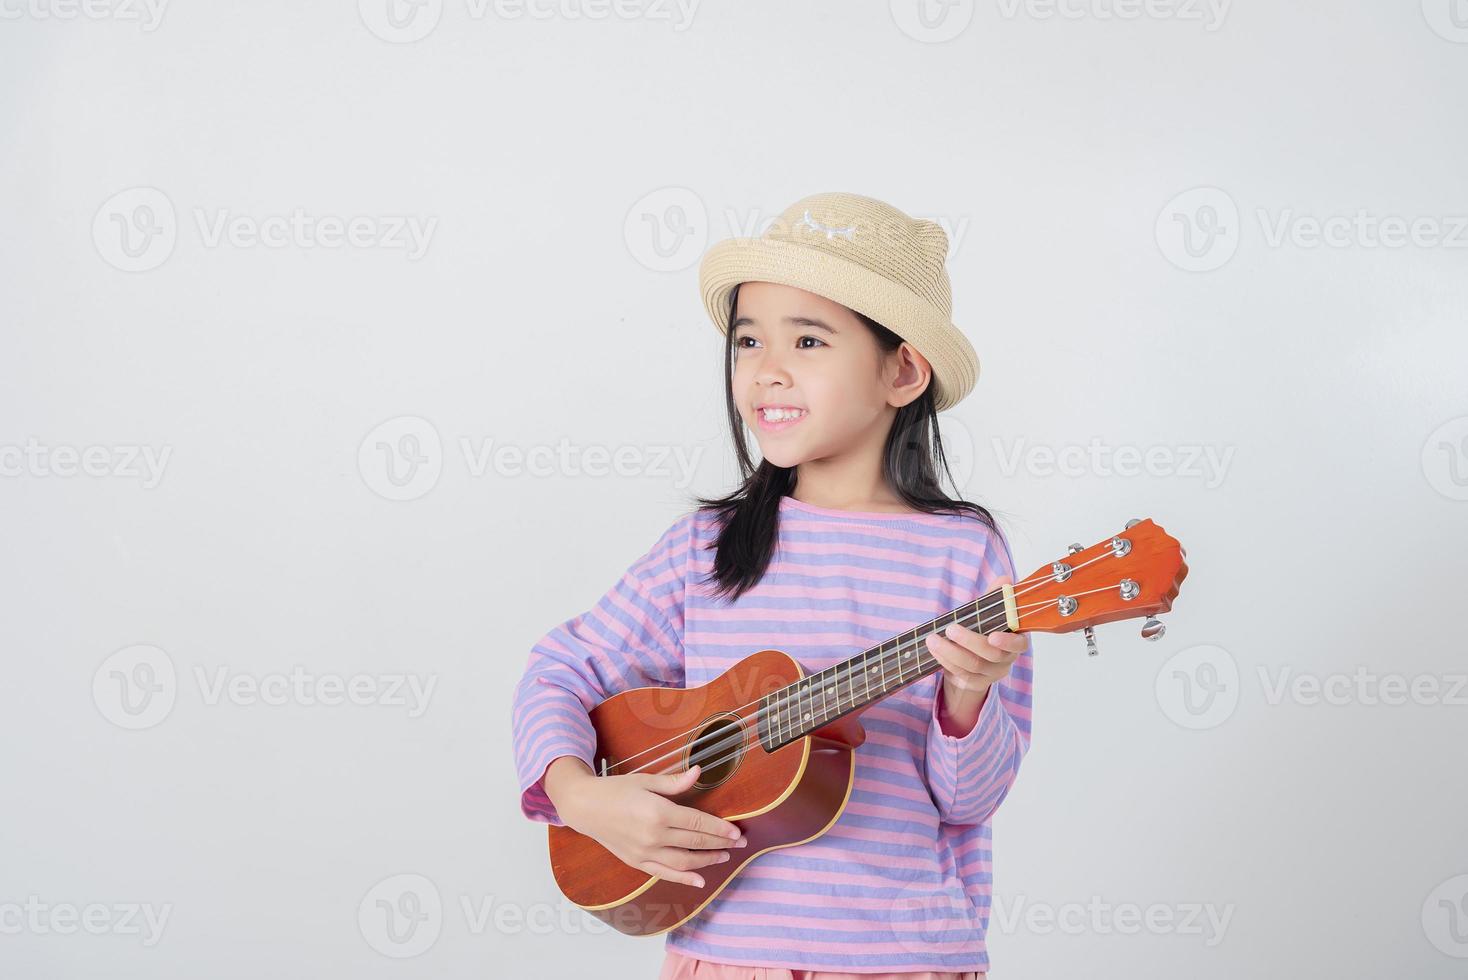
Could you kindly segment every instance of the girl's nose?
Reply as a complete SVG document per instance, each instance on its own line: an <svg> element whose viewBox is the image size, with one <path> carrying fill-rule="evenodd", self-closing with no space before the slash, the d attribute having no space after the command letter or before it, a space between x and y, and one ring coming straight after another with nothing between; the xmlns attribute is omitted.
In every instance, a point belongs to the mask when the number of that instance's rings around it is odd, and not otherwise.
<svg viewBox="0 0 1468 980"><path fill-rule="evenodd" d="M762 385L767 386L778 383L786 387L790 385L790 375L779 358L766 355L761 360L756 380Z"/></svg>

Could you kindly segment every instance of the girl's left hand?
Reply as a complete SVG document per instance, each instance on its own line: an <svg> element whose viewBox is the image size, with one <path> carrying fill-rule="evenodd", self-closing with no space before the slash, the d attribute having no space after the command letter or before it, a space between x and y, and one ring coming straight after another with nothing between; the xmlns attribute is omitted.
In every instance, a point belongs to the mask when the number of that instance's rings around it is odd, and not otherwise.
<svg viewBox="0 0 1468 980"><path fill-rule="evenodd" d="M1028 646L1028 636L1002 631L985 634L954 623L945 628L941 635L931 634L926 641L929 650L943 667L945 693L972 698L987 691L990 686L1004 678L1015 660ZM1008 575L994 581L995 588L1010 581Z"/></svg>

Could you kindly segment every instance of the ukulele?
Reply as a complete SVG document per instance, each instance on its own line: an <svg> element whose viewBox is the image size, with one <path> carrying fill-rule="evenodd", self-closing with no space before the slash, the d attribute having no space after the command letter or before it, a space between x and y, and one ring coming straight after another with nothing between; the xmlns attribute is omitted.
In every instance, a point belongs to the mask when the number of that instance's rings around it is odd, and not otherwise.
<svg viewBox="0 0 1468 980"><path fill-rule="evenodd" d="M855 778L855 749L865 741L858 714L872 703L942 668L926 649L925 637L955 623L982 632L1085 632L1088 655L1095 655L1094 625L1146 616L1141 636L1155 641L1166 629L1155 615L1169 610L1187 573L1184 548L1150 519L1128 521L1123 531L1086 549L1073 543L1066 557L826 669L809 675L788 654L772 649L751 654L710 682L695 688L642 687L626 690L604 700L588 713L597 737L594 771L600 776L645 772L676 773L700 764L700 777L688 791L667 797L738 824L749 842L745 849L730 849L730 861L698 868L704 887L668 880L625 864L594 839L566 826L548 825L550 861L558 888L576 905L627 935L650 936L667 932L694 916L755 858L766 851L803 844L827 832L845 809Z"/></svg>

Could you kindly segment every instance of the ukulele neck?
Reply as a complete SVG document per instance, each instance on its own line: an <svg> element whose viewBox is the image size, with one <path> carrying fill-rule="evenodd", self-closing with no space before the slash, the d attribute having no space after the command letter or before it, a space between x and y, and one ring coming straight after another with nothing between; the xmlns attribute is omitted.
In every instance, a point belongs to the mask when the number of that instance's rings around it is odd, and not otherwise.
<svg viewBox="0 0 1468 980"><path fill-rule="evenodd" d="M773 751L938 670L942 666L928 651L926 638L955 623L984 634L1013 629L1019 623L1012 587L1003 586L928 622L919 625L849 659L805 677L763 698L759 714L759 736L767 751Z"/></svg>

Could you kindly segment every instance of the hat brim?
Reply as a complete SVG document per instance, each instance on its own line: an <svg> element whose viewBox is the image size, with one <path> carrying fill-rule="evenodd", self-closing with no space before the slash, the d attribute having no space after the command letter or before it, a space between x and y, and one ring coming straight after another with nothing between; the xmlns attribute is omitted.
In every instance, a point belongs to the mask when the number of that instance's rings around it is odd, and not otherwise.
<svg viewBox="0 0 1468 980"><path fill-rule="evenodd" d="M737 238L720 241L706 251L699 268L700 289L707 314L720 332L727 333L733 289L742 282L765 281L805 289L864 314L910 342L932 364L935 407L940 412L950 408L972 391L979 373L979 359L966 335L934 307L917 299L910 290L865 267L819 249L761 238Z"/></svg>

